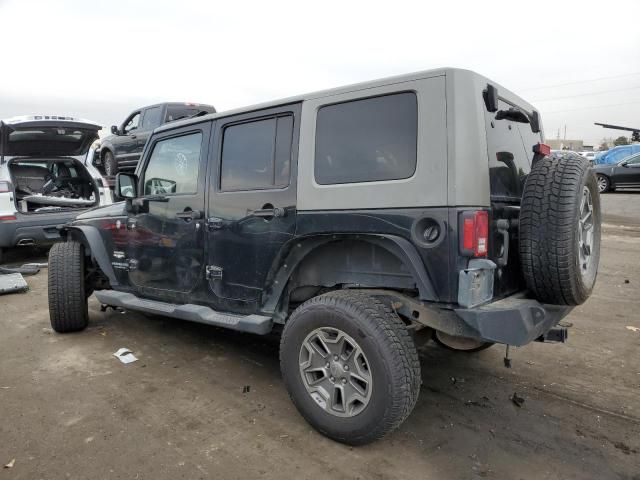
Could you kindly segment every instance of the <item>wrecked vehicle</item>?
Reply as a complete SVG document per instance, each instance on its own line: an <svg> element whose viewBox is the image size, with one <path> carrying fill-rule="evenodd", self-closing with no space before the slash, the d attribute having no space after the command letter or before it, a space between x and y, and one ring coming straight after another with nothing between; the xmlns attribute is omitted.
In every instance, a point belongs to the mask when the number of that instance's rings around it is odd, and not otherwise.
<svg viewBox="0 0 640 480"><path fill-rule="evenodd" d="M53 243L59 239L58 226L70 221L79 213L87 209L112 203L111 191L106 187L100 174L91 163L92 145L98 137L99 124L66 116L19 116L0 122L0 251L7 247Z"/></svg>
<svg viewBox="0 0 640 480"><path fill-rule="evenodd" d="M498 344L521 346L533 341L564 340L566 331L557 323L591 294L596 279L600 250L600 203L597 182L586 158L556 159L544 143L540 116L533 106L487 78L463 69L438 69L339 88L164 125L154 131L135 174L119 173L115 192L127 201L81 214L63 230L66 241L54 245L49 258L49 309L52 328L58 332L79 331L89 324L87 297L93 293L102 304L258 334L281 330L280 359L283 381L300 414L316 429L331 438L351 445L374 441L401 424L416 405L422 380L415 339L432 332L439 344L456 351L476 351Z"/></svg>

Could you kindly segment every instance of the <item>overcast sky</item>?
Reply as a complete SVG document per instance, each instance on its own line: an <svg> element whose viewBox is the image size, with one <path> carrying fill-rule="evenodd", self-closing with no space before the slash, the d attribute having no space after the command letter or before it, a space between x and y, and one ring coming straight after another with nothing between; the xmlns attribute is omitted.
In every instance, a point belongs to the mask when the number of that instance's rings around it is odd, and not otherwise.
<svg viewBox="0 0 640 480"><path fill-rule="evenodd" d="M130 109L159 101L190 101L213 104L220 110L381 77L446 66L472 69L515 91L541 110L547 138L554 138L567 127L567 138L582 138L591 143L623 133L592 126L595 121L640 127L640 0L621 0L569 2L539 0L521 1L330 1L244 1L152 0L0 0L0 31L2 35L2 67L0 71L0 118L33 113L63 114L89 118L108 126L122 121Z"/></svg>

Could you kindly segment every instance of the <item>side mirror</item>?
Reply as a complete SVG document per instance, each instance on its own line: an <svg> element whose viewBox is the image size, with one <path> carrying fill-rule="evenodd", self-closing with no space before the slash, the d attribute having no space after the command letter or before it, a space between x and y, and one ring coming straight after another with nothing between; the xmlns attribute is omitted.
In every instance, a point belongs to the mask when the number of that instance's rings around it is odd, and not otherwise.
<svg viewBox="0 0 640 480"><path fill-rule="evenodd" d="M137 197L137 178L135 174L125 173L119 173L116 175L115 190L114 188L116 197L123 199L132 199Z"/></svg>
<svg viewBox="0 0 640 480"><path fill-rule="evenodd" d="M115 135L119 135L120 133L120 132L117 126L113 125L111 127L111 133Z"/></svg>

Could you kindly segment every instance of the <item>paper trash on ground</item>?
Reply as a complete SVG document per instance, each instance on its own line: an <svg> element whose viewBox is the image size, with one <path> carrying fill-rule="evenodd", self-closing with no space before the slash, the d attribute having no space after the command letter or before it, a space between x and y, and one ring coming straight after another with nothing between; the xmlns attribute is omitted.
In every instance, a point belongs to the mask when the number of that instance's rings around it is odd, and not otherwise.
<svg viewBox="0 0 640 480"><path fill-rule="evenodd" d="M116 352L112 355L114 356L120 360L123 364L128 364L134 362L138 360L128 348L122 347Z"/></svg>

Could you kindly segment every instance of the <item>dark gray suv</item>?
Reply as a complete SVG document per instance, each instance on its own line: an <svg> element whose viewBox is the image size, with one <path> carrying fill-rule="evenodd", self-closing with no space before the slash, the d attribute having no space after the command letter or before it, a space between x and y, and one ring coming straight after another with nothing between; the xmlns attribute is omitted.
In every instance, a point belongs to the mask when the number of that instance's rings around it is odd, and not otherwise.
<svg viewBox="0 0 640 480"><path fill-rule="evenodd" d="M549 156L537 110L509 91L474 72L456 69L440 69L369 82L177 122L156 129L134 174L120 173L115 192L127 201L82 214L63 230L67 240L50 250L49 295L51 325L58 333L84 329L88 323L87 298L93 292L100 303L262 335L281 331L280 361L284 382L297 409L319 432L344 443L364 445L397 427L411 413L420 392L421 374L415 338L430 334L444 347L469 353L497 343L520 346L535 340L564 339L564 330L556 326L572 307L585 301L594 287L600 252L600 206L597 182L585 158L557 159Z"/></svg>

